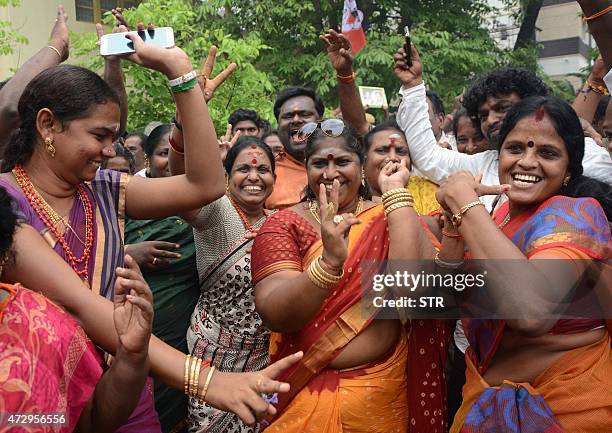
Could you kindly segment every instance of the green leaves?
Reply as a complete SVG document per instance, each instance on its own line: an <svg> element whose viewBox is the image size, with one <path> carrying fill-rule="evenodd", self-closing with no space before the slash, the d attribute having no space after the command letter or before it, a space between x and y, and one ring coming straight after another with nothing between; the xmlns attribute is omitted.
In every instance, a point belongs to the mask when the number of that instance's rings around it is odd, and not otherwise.
<svg viewBox="0 0 612 433"><path fill-rule="evenodd" d="M238 108L253 108L274 125L272 108L277 92L288 85L302 85L314 88L321 94L328 108L337 106L336 77L318 37L329 28L340 28L344 0L205 0L146 0L137 9L125 11L126 20L133 26L140 21L174 28L176 44L187 52L198 70L211 45L219 47L214 75L232 62L238 63L238 70L218 89L209 107L219 135L223 133L229 113ZM367 46L354 58L358 84L385 87L389 99L393 101L399 87L393 73L393 54L403 43L400 31L407 24L411 25L413 43L417 46L424 62L424 74L428 86L440 94L450 107L454 98L478 75L498 66L509 64L536 68L536 48L508 52L497 47L485 27L485 17L493 11L486 0L358 0L359 7L364 13L367 26ZM168 121L175 110L164 77L124 61L123 66L128 87L129 105L129 130L139 130L152 120ZM84 65L102 71L103 61L98 54L95 35L76 35L71 38L72 56ZM109 27L114 20L108 14L104 20Z"/></svg>

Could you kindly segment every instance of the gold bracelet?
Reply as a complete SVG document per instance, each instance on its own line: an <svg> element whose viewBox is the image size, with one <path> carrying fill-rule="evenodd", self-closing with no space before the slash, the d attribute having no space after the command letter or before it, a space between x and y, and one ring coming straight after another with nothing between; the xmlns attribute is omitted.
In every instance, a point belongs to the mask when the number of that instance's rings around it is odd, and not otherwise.
<svg viewBox="0 0 612 433"><path fill-rule="evenodd" d="M202 363L202 359L200 358L196 358L196 367L194 376L193 381L193 385L190 396L193 397L197 397L197 393L198 389L200 372Z"/></svg>
<svg viewBox="0 0 612 433"><path fill-rule="evenodd" d="M451 221L455 228L458 228L461 224L463 215L470 209L476 206L480 205L484 206L484 203L482 201L478 200L478 201L471 202L460 208L458 213L452 215Z"/></svg>
<svg viewBox="0 0 612 433"><path fill-rule="evenodd" d="M408 190L405 188L397 188L390 190L385 193L381 196L382 201L384 201L391 196L395 194L401 193L405 193L410 194L409 190Z"/></svg>
<svg viewBox="0 0 612 433"><path fill-rule="evenodd" d="M414 203L414 202L412 197L408 198L404 197L399 197L395 198L392 198L386 201L383 205L386 208L394 204L402 202Z"/></svg>
<svg viewBox="0 0 612 433"><path fill-rule="evenodd" d="M401 202L392 205L386 208L385 209L384 211L386 216L387 216L393 211L401 208L408 207L413 207L412 204L411 204L407 202Z"/></svg>
<svg viewBox="0 0 612 433"><path fill-rule="evenodd" d="M317 286L323 289L328 289L334 286L343 278L344 274L344 270L343 269L340 275L335 275L331 274L324 269L320 264L320 260L322 260L322 256L317 256L311 263L308 268L307 273L311 282Z"/></svg>
<svg viewBox="0 0 612 433"><path fill-rule="evenodd" d="M189 369L191 357L191 355L186 355L185 359L184 372L184 392L187 396L189 391L188 387L189 373Z"/></svg>
<svg viewBox="0 0 612 433"><path fill-rule="evenodd" d="M192 357L192 360L190 369L189 384L188 394L190 397L193 393L194 381L195 371L197 363L197 357Z"/></svg>
<svg viewBox="0 0 612 433"><path fill-rule="evenodd" d="M200 401L205 402L205 398L215 369L215 366L211 365L202 391L202 395L199 398Z"/></svg>
<svg viewBox="0 0 612 433"><path fill-rule="evenodd" d="M48 48L49 48L56 52L60 60L61 63L62 57L62 56L58 49L55 47L51 45L49 45Z"/></svg>
<svg viewBox="0 0 612 433"><path fill-rule="evenodd" d="M598 85L590 81L587 81L587 84L590 89L594 92L604 96L610 96L610 93L605 85Z"/></svg>

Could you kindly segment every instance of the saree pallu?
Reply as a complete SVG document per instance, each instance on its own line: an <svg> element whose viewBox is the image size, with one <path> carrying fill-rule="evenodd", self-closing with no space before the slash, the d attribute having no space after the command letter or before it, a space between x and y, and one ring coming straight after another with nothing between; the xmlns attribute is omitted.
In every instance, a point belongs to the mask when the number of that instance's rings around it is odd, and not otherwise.
<svg viewBox="0 0 612 433"><path fill-rule="evenodd" d="M434 183L423 177L415 176L411 176L406 186L407 189L409 190L413 197L413 207L419 215L428 215L432 212L440 208L440 205L435 196L438 186Z"/></svg>
<svg viewBox="0 0 612 433"><path fill-rule="evenodd" d="M153 293L154 309L153 334L166 343L183 353L187 352L186 332L200 292L198 282L193 234L191 226L179 217L174 216L157 220L134 220L127 217L125 227L125 241L126 245L149 241L164 241L181 245L176 251L181 254L181 258L171 259L171 267L158 270L142 269L143 275ZM188 398L184 393L155 380L154 391L155 404L163 432L173 432L186 431Z"/></svg>
<svg viewBox="0 0 612 433"><path fill-rule="evenodd" d="M93 208L94 216L93 226L94 240L87 266L89 279L83 282L94 291L112 301L114 295L115 269L124 265L123 235L124 231L126 190L130 177L126 174L111 170L98 170L94 179L84 184L86 193ZM13 199L17 207L16 211L18 218L35 228L60 257L69 263L64 250L31 206L21 189L16 188L4 180L0 180L0 186L4 187ZM142 393L140 402L127 423L119 429L117 433L133 433L137 432L150 433L160 432L159 421L155 412L152 391L149 380ZM73 229L66 228L64 237L76 257L80 257L85 247L80 240L85 239L85 210L79 199L75 199L74 204L68 216L68 222Z"/></svg>
<svg viewBox="0 0 612 433"><path fill-rule="evenodd" d="M0 311L0 418L0 432L73 432L84 408L92 397L96 386L102 374L101 359L94 346L75 320L43 296L17 285L0 284L0 291L8 292L9 296L2 304ZM11 414L56 414L65 416L65 425L27 425L18 426L9 424L7 416Z"/></svg>
<svg viewBox="0 0 612 433"><path fill-rule="evenodd" d="M556 433L565 432L599 432L612 430L612 365L609 332L597 343L569 351L538 376L532 384L505 382L499 387L491 387L484 381L483 377L498 348L506 325L505 321L469 320L464 325L470 345L465 357L468 365L467 379L464 389L464 401L455 418L451 432L466 433L500 431L527 433L536 432ZM528 258L541 251L553 251L564 248L576 250L582 256L591 260L604 260L610 257L611 236L605 213L597 201L590 198L577 199L561 196L555 196L545 201L541 205L514 218L502 230ZM560 334L587 330L591 326L603 327L605 322L589 319L562 319L554 327ZM505 202L493 218L499 225L509 212L509 203Z"/></svg>
<svg viewBox="0 0 612 433"><path fill-rule="evenodd" d="M341 377L345 372L326 369L330 362L360 333L371 323L377 313L376 309L362 309L362 305L371 305L367 298L372 293L365 291L363 300L361 287L371 287L373 274L384 272L384 261L388 256L388 232L386 219L382 212L382 206L377 206L366 210L358 215L363 223L352 227L349 233L349 255L344 265L345 275L342 281L335 287L315 318L299 332L291 334L272 334L270 348L272 362L299 350L304 350L305 356L299 363L285 371L278 380L289 382L292 388L289 392L278 396L277 417L270 419L269 431L320 431L314 421L311 426L306 420L318 416L311 412L322 410L326 398L337 394L341 382L321 378L335 375ZM253 279L255 284L273 273L284 270L303 271L313 259L320 255L322 247L319 235L307 221L290 209L272 216L257 235L253 251ZM336 418L327 422L331 432L354 431L356 424L365 431L407 431L409 424L407 405L408 396L406 384L399 384L391 379L397 370L387 364L388 360L372 366L383 383L388 384L389 388L378 394L382 403L397 408L395 413L387 413L386 424L379 425L380 430L371 430L374 424L361 403L368 402L369 385L354 387L362 392L359 398L355 396L342 405L342 410L332 413ZM420 343L407 345L403 333L402 338L396 345L393 364L401 363L401 374L406 377L406 362L417 359L407 348L422 347ZM351 378L355 384L359 383L359 374L364 374L365 384L371 371L369 367L352 369ZM416 421L410 430L423 432L431 430ZM319 383L327 383L323 393L310 385ZM430 351L417 362L423 361L431 365ZM295 416L285 415L285 410L288 414L301 413L302 422L295 420ZM417 392L418 384L408 383L408 388L414 387L411 393ZM442 416L442 410L437 410L440 405L436 405L436 415ZM421 333L417 331L409 338L418 338ZM388 399L389 394L395 396L395 404ZM310 408L311 414L305 415L304 408ZM390 374L388 383L384 377L386 373ZM342 418L343 413L351 416Z"/></svg>

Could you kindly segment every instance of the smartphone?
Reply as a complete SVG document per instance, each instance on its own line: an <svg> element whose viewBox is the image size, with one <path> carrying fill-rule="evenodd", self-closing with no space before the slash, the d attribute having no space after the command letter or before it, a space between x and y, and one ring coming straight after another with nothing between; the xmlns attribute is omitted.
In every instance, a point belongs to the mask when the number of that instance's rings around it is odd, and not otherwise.
<svg viewBox="0 0 612 433"><path fill-rule="evenodd" d="M411 48L411 43L409 27L405 25L404 30L404 46L403 46L405 53L407 67L411 67L412 65Z"/></svg>
<svg viewBox="0 0 612 433"><path fill-rule="evenodd" d="M101 36L100 45L100 54L104 56L128 54L135 52L132 41L126 37L126 33L112 33ZM168 27L163 27L150 30L136 31L128 32L139 35L147 44L153 44L165 48L169 48L174 46L174 36L172 28Z"/></svg>

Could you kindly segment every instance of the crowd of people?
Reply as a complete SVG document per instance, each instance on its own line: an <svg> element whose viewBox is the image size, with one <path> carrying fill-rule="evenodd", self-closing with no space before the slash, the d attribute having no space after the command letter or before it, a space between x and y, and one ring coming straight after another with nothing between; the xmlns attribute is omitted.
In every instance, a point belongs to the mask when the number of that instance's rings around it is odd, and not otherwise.
<svg viewBox="0 0 612 433"><path fill-rule="evenodd" d="M227 130L219 138L206 105L237 67L234 63L213 78L216 48L211 48L202 71L195 71L184 50L145 44L137 35L128 34L136 53L106 57L104 75L62 63L69 58L69 32L61 5L49 42L0 87L1 134L0 229L0 431L121 432L321 432L330 433L605 432L612 431L612 267L612 106L608 89L612 89L612 9L606 0L579 0L601 54L572 105L553 96L535 72L511 66L496 69L474 80L449 113L435 90L426 88L420 54L415 46L399 48L393 58L401 101L397 111L374 125L360 101L350 44L345 36L331 29L320 40L337 75L338 116L326 118L324 100L312 89L292 86L280 91L274 104L275 128L252 107L239 107L227 118ZM414 272L456 275L486 262L489 277L480 293L445 288L461 308L461 320L433 315L423 318L401 309L393 314L371 305L371 282L378 275L409 268ZM156 119L143 131L127 131L128 97L120 69L125 60L165 75L176 109L173 119ZM472 294L491 303L498 315L475 313ZM115 9L116 33L129 30L120 9ZM399 287L392 287L383 294L388 301L401 298Z"/></svg>

